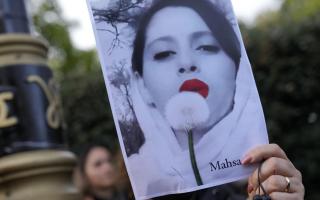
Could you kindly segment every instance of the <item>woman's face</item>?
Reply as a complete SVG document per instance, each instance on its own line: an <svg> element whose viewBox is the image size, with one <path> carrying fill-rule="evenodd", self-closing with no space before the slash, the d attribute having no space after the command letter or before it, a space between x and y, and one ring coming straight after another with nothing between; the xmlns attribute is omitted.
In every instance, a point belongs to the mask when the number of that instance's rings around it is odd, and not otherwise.
<svg viewBox="0 0 320 200"><path fill-rule="evenodd" d="M106 188L113 186L115 182L116 177L115 174L115 168L112 162L112 157L109 151L102 147L93 147L95 148L91 149L88 155L85 166L85 173L90 185L93 189L97 189Z"/></svg>
<svg viewBox="0 0 320 200"><path fill-rule="evenodd" d="M210 112L209 120L206 126L201 128L209 128L217 122L232 108L235 89L236 66L231 58L224 52L216 39L206 24L198 14L190 8L184 7L167 7L158 11L152 18L146 31L146 39L143 57L143 77L144 85L151 96L156 106L163 115L167 103L170 98L180 92L185 91L192 91L197 92L205 98L209 106Z"/></svg>

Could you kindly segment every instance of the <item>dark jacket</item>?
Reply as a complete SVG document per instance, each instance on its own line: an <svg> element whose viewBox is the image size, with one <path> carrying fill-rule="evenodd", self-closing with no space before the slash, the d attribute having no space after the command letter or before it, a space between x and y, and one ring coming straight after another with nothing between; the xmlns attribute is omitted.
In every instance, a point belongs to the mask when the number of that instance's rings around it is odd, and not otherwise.
<svg viewBox="0 0 320 200"><path fill-rule="evenodd" d="M244 193L245 189L236 187L230 184L227 184L223 185L194 192L179 194L170 195L154 198L154 200L246 200L246 195L242 193Z"/></svg>

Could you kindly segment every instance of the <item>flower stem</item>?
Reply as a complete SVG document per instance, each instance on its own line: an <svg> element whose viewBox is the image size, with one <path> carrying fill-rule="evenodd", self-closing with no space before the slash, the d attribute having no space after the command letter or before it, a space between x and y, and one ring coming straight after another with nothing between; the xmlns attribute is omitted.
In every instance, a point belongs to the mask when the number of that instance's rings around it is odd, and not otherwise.
<svg viewBox="0 0 320 200"><path fill-rule="evenodd" d="M193 134L192 130L188 130L188 139L189 149L190 159L192 167L196 181L198 186L203 185L203 184L198 167L197 165L196 158L194 150L193 139Z"/></svg>

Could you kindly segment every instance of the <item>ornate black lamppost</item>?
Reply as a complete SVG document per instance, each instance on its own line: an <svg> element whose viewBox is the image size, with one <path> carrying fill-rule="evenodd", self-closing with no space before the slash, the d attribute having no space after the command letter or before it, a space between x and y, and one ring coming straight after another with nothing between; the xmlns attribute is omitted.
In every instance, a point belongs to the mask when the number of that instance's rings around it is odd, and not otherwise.
<svg viewBox="0 0 320 200"><path fill-rule="evenodd" d="M65 144L62 128L61 106L53 80L53 73L47 65L47 55L48 47L47 43L40 39L33 37L30 33L28 20L25 7L23 0L0 0L0 199L21 200L36 199L62 199L71 200L79 198L78 194L71 182L71 176L75 161L73 154L67 151Z"/></svg>

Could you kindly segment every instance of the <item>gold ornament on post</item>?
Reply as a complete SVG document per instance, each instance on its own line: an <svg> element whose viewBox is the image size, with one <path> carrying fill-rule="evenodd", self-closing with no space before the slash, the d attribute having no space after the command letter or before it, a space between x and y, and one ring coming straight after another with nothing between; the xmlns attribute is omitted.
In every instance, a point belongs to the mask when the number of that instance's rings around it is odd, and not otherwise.
<svg viewBox="0 0 320 200"><path fill-rule="evenodd" d="M18 123L18 119L15 117L9 117L9 111L8 107L6 103L6 101L12 100L14 97L13 93L11 92L2 92L4 93L0 93L0 128L5 128L16 125Z"/></svg>
<svg viewBox="0 0 320 200"><path fill-rule="evenodd" d="M41 77L34 75L32 75L27 78L28 83L34 83L38 84L44 93L49 103L46 113L47 122L50 127L54 129L58 129L61 125L61 120L62 122L61 115L61 105L59 97L55 91L54 88L54 83L53 79L50 79L48 85Z"/></svg>

